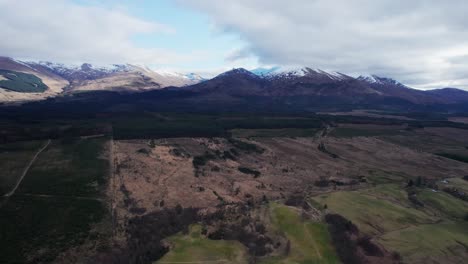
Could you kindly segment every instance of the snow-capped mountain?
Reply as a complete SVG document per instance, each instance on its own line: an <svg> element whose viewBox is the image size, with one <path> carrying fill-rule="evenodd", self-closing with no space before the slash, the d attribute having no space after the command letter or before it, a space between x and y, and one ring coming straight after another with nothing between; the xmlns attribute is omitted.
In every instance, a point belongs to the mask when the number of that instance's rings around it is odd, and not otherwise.
<svg viewBox="0 0 468 264"><path fill-rule="evenodd" d="M364 102L369 98L377 99L390 98L418 104L449 103L459 103L468 100L467 92L455 89L442 89L431 92L413 89L404 85L393 79L374 75L353 77L337 72L331 72L305 67L279 67L259 68L251 71L241 68L233 69L208 80L195 73L185 73L158 69L154 70L144 65L137 65L129 64L102 66L97 67L87 63L80 65L67 65L48 62L26 62L0 56L0 69L31 74L41 79L47 87L45 92L24 93L0 86L0 101L37 100L69 93L100 90L133 92L159 89L170 87L175 90L197 92L209 98L240 98L252 96L259 98L301 98L306 101L312 98L338 98L343 102L360 100Z"/></svg>
<svg viewBox="0 0 468 264"><path fill-rule="evenodd" d="M318 69L314 69L307 67L282 67L276 66L269 68L259 68L252 70L253 73L261 77L269 79L292 79L300 77L309 77L327 79L337 81L350 79L351 77L341 73L337 72L328 72Z"/></svg>
<svg viewBox="0 0 468 264"><path fill-rule="evenodd" d="M27 62L27 64L32 65L40 65L45 67L49 69L56 74L70 81L74 81L91 80L101 78L108 76L112 74L123 72L129 72L135 68L131 65L127 64L123 65L116 64L103 67L96 67L91 64L87 63L80 65L67 65L63 64L41 61L37 63L33 62Z"/></svg>
<svg viewBox="0 0 468 264"><path fill-rule="evenodd" d="M42 79L45 84L48 88L44 93L26 94L0 88L0 101L6 101L43 99L49 96L55 96L62 93L66 93L82 91L108 90L115 91L142 91L154 89L159 89L167 87L178 87L196 84L205 79L194 73L185 74L167 71L155 71L148 67L143 65L123 64L116 64L105 66L97 66L87 63L79 65L71 65L42 61L38 62L17 60L5 57L0 57L0 69L9 70L32 74Z"/></svg>
<svg viewBox="0 0 468 264"><path fill-rule="evenodd" d="M243 68L234 68L234 69L224 72L218 75L214 78L213 79L226 77L245 76L249 76L253 78L257 78L261 77L257 75L252 72L247 70Z"/></svg>
<svg viewBox="0 0 468 264"><path fill-rule="evenodd" d="M279 66L275 66L275 67L266 68L260 67L262 68L258 68L251 70L251 72L261 77L267 76L274 73L279 71L281 68Z"/></svg>
<svg viewBox="0 0 468 264"><path fill-rule="evenodd" d="M173 77L186 79L195 82L200 82L206 80L206 79L199 75L195 73L182 73L174 71L166 70L155 70L153 71L163 76L169 77Z"/></svg>
<svg viewBox="0 0 468 264"><path fill-rule="evenodd" d="M158 83L160 88L171 86L181 86L190 85L205 80L204 78L194 73L185 74L173 71L165 70L153 70L149 67L145 65L119 64L112 64L114 65L96 67L89 63L85 63L79 66L77 65L67 65L48 62L39 62L38 64L46 67L52 71L73 83L100 79L116 75L133 74L138 74L144 78L149 78Z"/></svg>
<svg viewBox="0 0 468 264"><path fill-rule="evenodd" d="M188 74L184 74L184 77L192 81L197 82L201 82L207 80L207 79L203 77L198 74L194 73L186 73Z"/></svg>
<svg viewBox="0 0 468 264"><path fill-rule="evenodd" d="M327 72L322 70L305 67L295 68L272 67L255 69L251 71L241 68L230 70L200 84L188 87L189 90L198 92L208 97L213 96L227 98L234 96L235 98L254 96L258 98L262 97L281 98L299 97L305 100L313 98L333 98L333 101L349 102L360 101L364 102L369 98L376 100L396 100L400 103L404 101L415 104L431 104L451 102L461 102L455 100L454 92L449 96L445 96L449 91L440 91L436 97L434 93L410 88L393 79L376 76L361 76L356 78L337 72ZM464 96L468 93L461 90L456 90Z"/></svg>
<svg viewBox="0 0 468 264"><path fill-rule="evenodd" d="M364 76L360 76L355 79L366 82L370 84L390 85L394 85L408 88L408 87L397 81L393 79L384 77L380 77L376 75Z"/></svg>

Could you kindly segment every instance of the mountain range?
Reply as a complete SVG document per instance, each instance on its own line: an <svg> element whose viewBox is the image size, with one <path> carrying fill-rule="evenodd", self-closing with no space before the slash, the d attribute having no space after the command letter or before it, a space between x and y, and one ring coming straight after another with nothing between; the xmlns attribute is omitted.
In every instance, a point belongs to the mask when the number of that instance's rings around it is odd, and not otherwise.
<svg viewBox="0 0 468 264"><path fill-rule="evenodd" d="M114 98L132 103L143 101L147 104L153 104L162 107L169 104L183 107L210 110L223 109L227 110L246 109L254 109L308 111L319 111L323 109L351 109L362 108L404 110L433 109L444 111L465 111L468 107L468 92L454 88L446 88L424 91L411 88L393 79L374 75L354 77L338 72L327 72L306 67L290 69L278 67L256 69L251 71L241 68L233 69L210 79L205 79L195 74L182 74L171 72L157 72L143 66L133 65L113 65L109 67L95 67L90 64L72 67L48 62L23 62L9 58L0 57L0 69L7 72L0 72L0 101L6 102L55 98L63 102L63 94L69 100L75 100L77 95L80 100L98 100L92 97L99 91L112 92ZM28 84L33 87L25 92L20 89L11 89L11 85L2 85L2 83L18 81L8 78L17 72L31 75L40 79L48 89L34 92L34 87L44 87L39 83ZM27 84L27 80L19 80Z"/></svg>
<svg viewBox="0 0 468 264"><path fill-rule="evenodd" d="M119 65L112 65L109 67L96 67L90 64L86 63L79 66L71 66L49 62L25 62L6 57L0 57L0 70L6 70L11 71L10 76L16 72L30 74L40 78L47 87L46 91L32 91L24 92L14 89L8 89L8 86L2 85L2 81L10 81L7 74L0 75L0 102L23 101L38 100L70 93L86 91L122 91L131 92L158 89L170 86L182 86L194 84L204 79L193 72L187 75L173 72L157 72L143 66L129 64Z"/></svg>

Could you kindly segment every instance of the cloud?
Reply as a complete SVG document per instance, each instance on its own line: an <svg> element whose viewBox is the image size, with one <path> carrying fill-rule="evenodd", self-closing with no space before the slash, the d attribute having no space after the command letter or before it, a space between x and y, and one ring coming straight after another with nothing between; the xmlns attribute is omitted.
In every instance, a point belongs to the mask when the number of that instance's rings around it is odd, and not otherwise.
<svg viewBox="0 0 468 264"><path fill-rule="evenodd" d="M225 56L225 60L228 62L234 62L252 57L253 56L252 52L248 49L243 48L239 48L231 51Z"/></svg>
<svg viewBox="0 0 468 264"><path fill-rule="evenodd" d="M297 0L293 1L273 0L246 0L228 1L206 0L185 0L180 3L210 15L217 32L236 32L248 45L229 55L227 59L232 60L254 53L262 64L270 64L308 66L354 74L375 74L391 77L413 86L423 88L457 85L468 89L468 21L465 16L468 11L468 2L464 0L441 1L433 0L378 0Z"/></svg>
<svg viewBox="0 0 468 264"><path fill-rule="evenodd" d="M178 62L191 58L166 50L162 50L155 48L141 48L133 44L131 38L140 34L175 34L174 30L169 26L143 20L128 14L122 9L106 9L102 7L90 5L79 5L69 1L53 0L29 1L0 0L0 20L2 40L0 44L0 55L23 59L42 60L70 63L90 62L103 64L108 63L171 63Z"/></svg>

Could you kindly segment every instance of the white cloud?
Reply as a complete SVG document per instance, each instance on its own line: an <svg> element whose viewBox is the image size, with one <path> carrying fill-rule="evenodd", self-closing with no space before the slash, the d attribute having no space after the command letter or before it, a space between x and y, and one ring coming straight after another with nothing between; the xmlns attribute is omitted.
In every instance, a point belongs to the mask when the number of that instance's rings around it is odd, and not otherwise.
<svg viewBox="0 0 468 264"><path fill-rule="evenodd" d="M274 0L246 0L228 1L206 0L188 0L179 2L208 14L212 19L215 27L220 31L237 32L247 44L243 49L229 55L227 59L232 61L254 53L262 64L302 65L354 74L376 74L391 77L413 86L427 88L449 85L468 88L468 21L465 16L468 11L468 2L464 0L441 1L433 0L377 0L296 0L292 1Z"/></svg>
<svg viewBox="0 0 468 264"><path fill-rule="evenodd" d="M0 0L0 22L2 41L0 41L0 55L24 59L43 60L70 63L76 63L87 62L103 64L108 63L173 63L191 59L188 55L184 56L167 50L162 50L155 48L140 48L132 43L131 38L139 34L176 34L170 26L145 21L127 14L123 9L107 9L97 6L87 6L75 4L69 1L53 0L30 1L12 0Z"/></svg>

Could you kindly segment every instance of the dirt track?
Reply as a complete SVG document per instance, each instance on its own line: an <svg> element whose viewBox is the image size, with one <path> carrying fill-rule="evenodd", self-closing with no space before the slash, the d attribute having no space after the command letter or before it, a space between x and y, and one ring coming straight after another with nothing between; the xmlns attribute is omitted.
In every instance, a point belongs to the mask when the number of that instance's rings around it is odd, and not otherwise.
<svg viewBox="0 0 468 264"><path fill-rule="evenodd" d="M34 162L42 151L43 151L48 147L51 142L50 138L47 143L37 152L33 158L25 168L22 174L15 185L12 190L4 195L4 197L8 197L13 195L17 189L27 173Z"/></svg>

